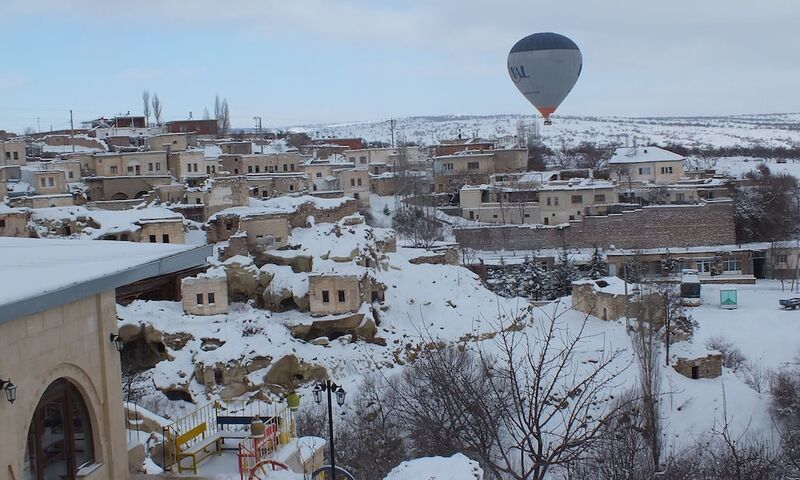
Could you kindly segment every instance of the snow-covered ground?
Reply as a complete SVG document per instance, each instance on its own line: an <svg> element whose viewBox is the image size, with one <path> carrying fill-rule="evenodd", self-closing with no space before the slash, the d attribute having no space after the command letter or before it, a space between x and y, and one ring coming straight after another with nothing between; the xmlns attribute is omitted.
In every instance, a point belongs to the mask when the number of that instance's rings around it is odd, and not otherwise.
<svg viewBox="0 0 800 480"><path fill-rule="evenodd" d="M677 143L689 147L700 146L749 146L786 147L800 144L800 114L796 113L779 114L747 115L716 117L669 117L647 118L553 116L553 125L544 127L538 117L521 115L461 116L454 115L396 118L395 137L428 145L436 143L440 140L456 138L460 134L465 137L476 136L488 138L517 134L517 121L538 122L543 143L551 147L559 147L563 144L576 145L584 141L601 144L656 144ZM371 122L358 122L329 125L304 125L301 129L321 137L360 137L372 141L390 142L391 134L385 119Z"/></svg>

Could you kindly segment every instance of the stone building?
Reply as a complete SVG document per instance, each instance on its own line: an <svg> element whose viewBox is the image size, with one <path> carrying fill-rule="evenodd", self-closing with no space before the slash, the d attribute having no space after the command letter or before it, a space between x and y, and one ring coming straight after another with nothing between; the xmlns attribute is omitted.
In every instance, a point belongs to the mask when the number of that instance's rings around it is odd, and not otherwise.
<svg viewBox="0 0 800 480"><path fill-rule="evenodd" d="M205 226L209 242L214 243L225 241L238 233L244 232L247 239L247 246L250 251L281 248L287 245L291 232L287 212L279 209L245 207L241 209L232 209L218 214L211 218Z"/></svg>
<svg viewBox="0 0 800 480"><path fill-rule="evenodd" d="M173 217L156 219L145 219L134 222L142 229L138 232L139 238L139 242L156 243L164 243L181 244L185 243L185 230L182 216L178 215Z"/></svg>
<svg viewBox="0 0 800 480"><path fill-rule="evenodd" d="M258 198L268 198L277 197L290 194L307 192L309 190L308 183L308 177L303 173L295 172L297 173L283 173L249 174L245 175L246 180L252 196Z"/></svg>
<svg viewBox="0 0 800 480"><path fill-rule="evenodd" d="M373 288L373 283L367 275L355 275L324 273L309 274L309 309L311 314L318 316L349 313L358 311L363 302L369 302L382 299L382 290L376 286Z"/></svg>
<svg viewBox="0 0 800 480"><path fill-rule="evenodd" d="M174 152L187 150L189 146L189 133L169 133L167 134L153 135L146 139L148 150L153 151L165 151Z"/></svg>
<svg viewBox="0 0 800 480"><path fill-rule="evenodd" d="M0 202L0 237L17 237L24 238L29 237L31 233L28 228L28 224L31 214L28 209L14 208L10 208Z"/></svg>
<svg viewBox="0 0 800 480"><path fill-rule="evenodd" d="M0 433L0 463L9 478L80 478L89 480L126 479L129 471L122 397L120 354L115 347L114 336L117 332L115 290L129 284L203 265L212 247L182 248L110 242L103 243L56 240L0 238L0 249L15 252L0 259L0 270L15 273L0 276L0 348L4 353L0 358L0 417L4 420ZM13 404L8 398L11 383L15 386Z"/></svg>
<svg viewBox="0 0 800 480"><path fill-rule="evenodd" d="M573 282L572 297L572 306L577 310L604 320L616 320L625 316L625 309L633 297L633 285L628 285L627 298L625 292L625 282L617 277L605 277L597 280L587 279Z"/></svg>
<svg viewBox="0 0 800 480"><path fill-rule="evenodd" d="M719 377L722 372L722 354L719 352L706 350L705 348L693 345L688 342L680 342L671 346L673 361L672 365L675 370L682 375L690 379L713 378Z"/></svg>
<svg viewBox="0 0 800 480"><path fill-rule="evenodd" d="M290 173L300 171L301 155L296 152L287 152L289 153L252 154L223 154L219 156L220 165L221 170L231 175L253 174L266 173Z"/></svg>
<svg viewBox="0 0 800 480"><path fill-rule="evenodd" d="M214 267L194 277L183 278L181 282L181 295L184 312L195 315L218 315L228 313L228 288L225 270L221 267Z"/></svg>
<svg viewBox="0 0 800 480"><path fill-rule="evenodd" d="M617 148L614 155L608 162L610 177L629 189L646 183L665 184L676 183L683 176L683 163L685 157L655 146L646 146L644 147L627 147Z"/></svg>
<svg viewBox="0 0 800 480"><path fill-rule="evenodd" d="M0 151L0 165L15 165L19 166L26 165L26 154L25 143L20 141L2 141L2 151Z"/></svg>

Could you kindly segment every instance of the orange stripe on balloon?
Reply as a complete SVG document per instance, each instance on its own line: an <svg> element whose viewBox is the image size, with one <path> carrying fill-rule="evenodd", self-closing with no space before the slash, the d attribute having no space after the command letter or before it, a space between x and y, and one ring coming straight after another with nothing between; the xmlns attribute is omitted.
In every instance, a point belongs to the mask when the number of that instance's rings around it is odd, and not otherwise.
<svg viewBox="0 0 800 480"><path fill-rule="evenodd" d="M549 116L557 109L554 107L536 107L537 109L545 119L549 118Z"/></svg>

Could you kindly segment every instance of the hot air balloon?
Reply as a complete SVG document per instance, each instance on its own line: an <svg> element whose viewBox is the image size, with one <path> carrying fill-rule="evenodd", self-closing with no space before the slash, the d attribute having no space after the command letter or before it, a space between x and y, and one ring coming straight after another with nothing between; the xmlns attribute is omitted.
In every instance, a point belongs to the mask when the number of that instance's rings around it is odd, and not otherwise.
<svg viewBox="0 0 800 480"><path fill-rule="evenodd" d="M549 32L532 34L518 41L512 48L508 56L508 67L509 73L516 86L529 102L537 108L544 118L546 126L551 124L549 118L570 92L579 77L582 67L582 55L577 45L566 36Z"/></svg>

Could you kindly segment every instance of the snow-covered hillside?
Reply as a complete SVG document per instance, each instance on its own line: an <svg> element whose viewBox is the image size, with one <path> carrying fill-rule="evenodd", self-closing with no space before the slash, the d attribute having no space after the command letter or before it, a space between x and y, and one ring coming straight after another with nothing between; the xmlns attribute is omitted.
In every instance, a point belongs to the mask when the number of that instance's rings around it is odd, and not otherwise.
<svg viewBox="0 0 800 480"><path fill-rule="evenodd" d="M395 139L402 138L422 144L433 144L442 139L456 138L460 133L464 136L496 137L516 134L518 121L522 120L528 123L535 121L540 125L541 136L545 144L551 147L576 145L585 141L600 144L654 144L677 143L689 147L712 146L716 147L741 146L787 147L800 145L800 113L746 115L714 117L660 117L644 118L553 116L553 126L543 127L539 117L519 115L464 116L452 115L409 117L395 119ZM360 137L370 141L390 142L391 136L390 122L385 119L380 121L347 123L327 125L318 124L302 125L292 128L304 130L314 137Z"/></svg>

